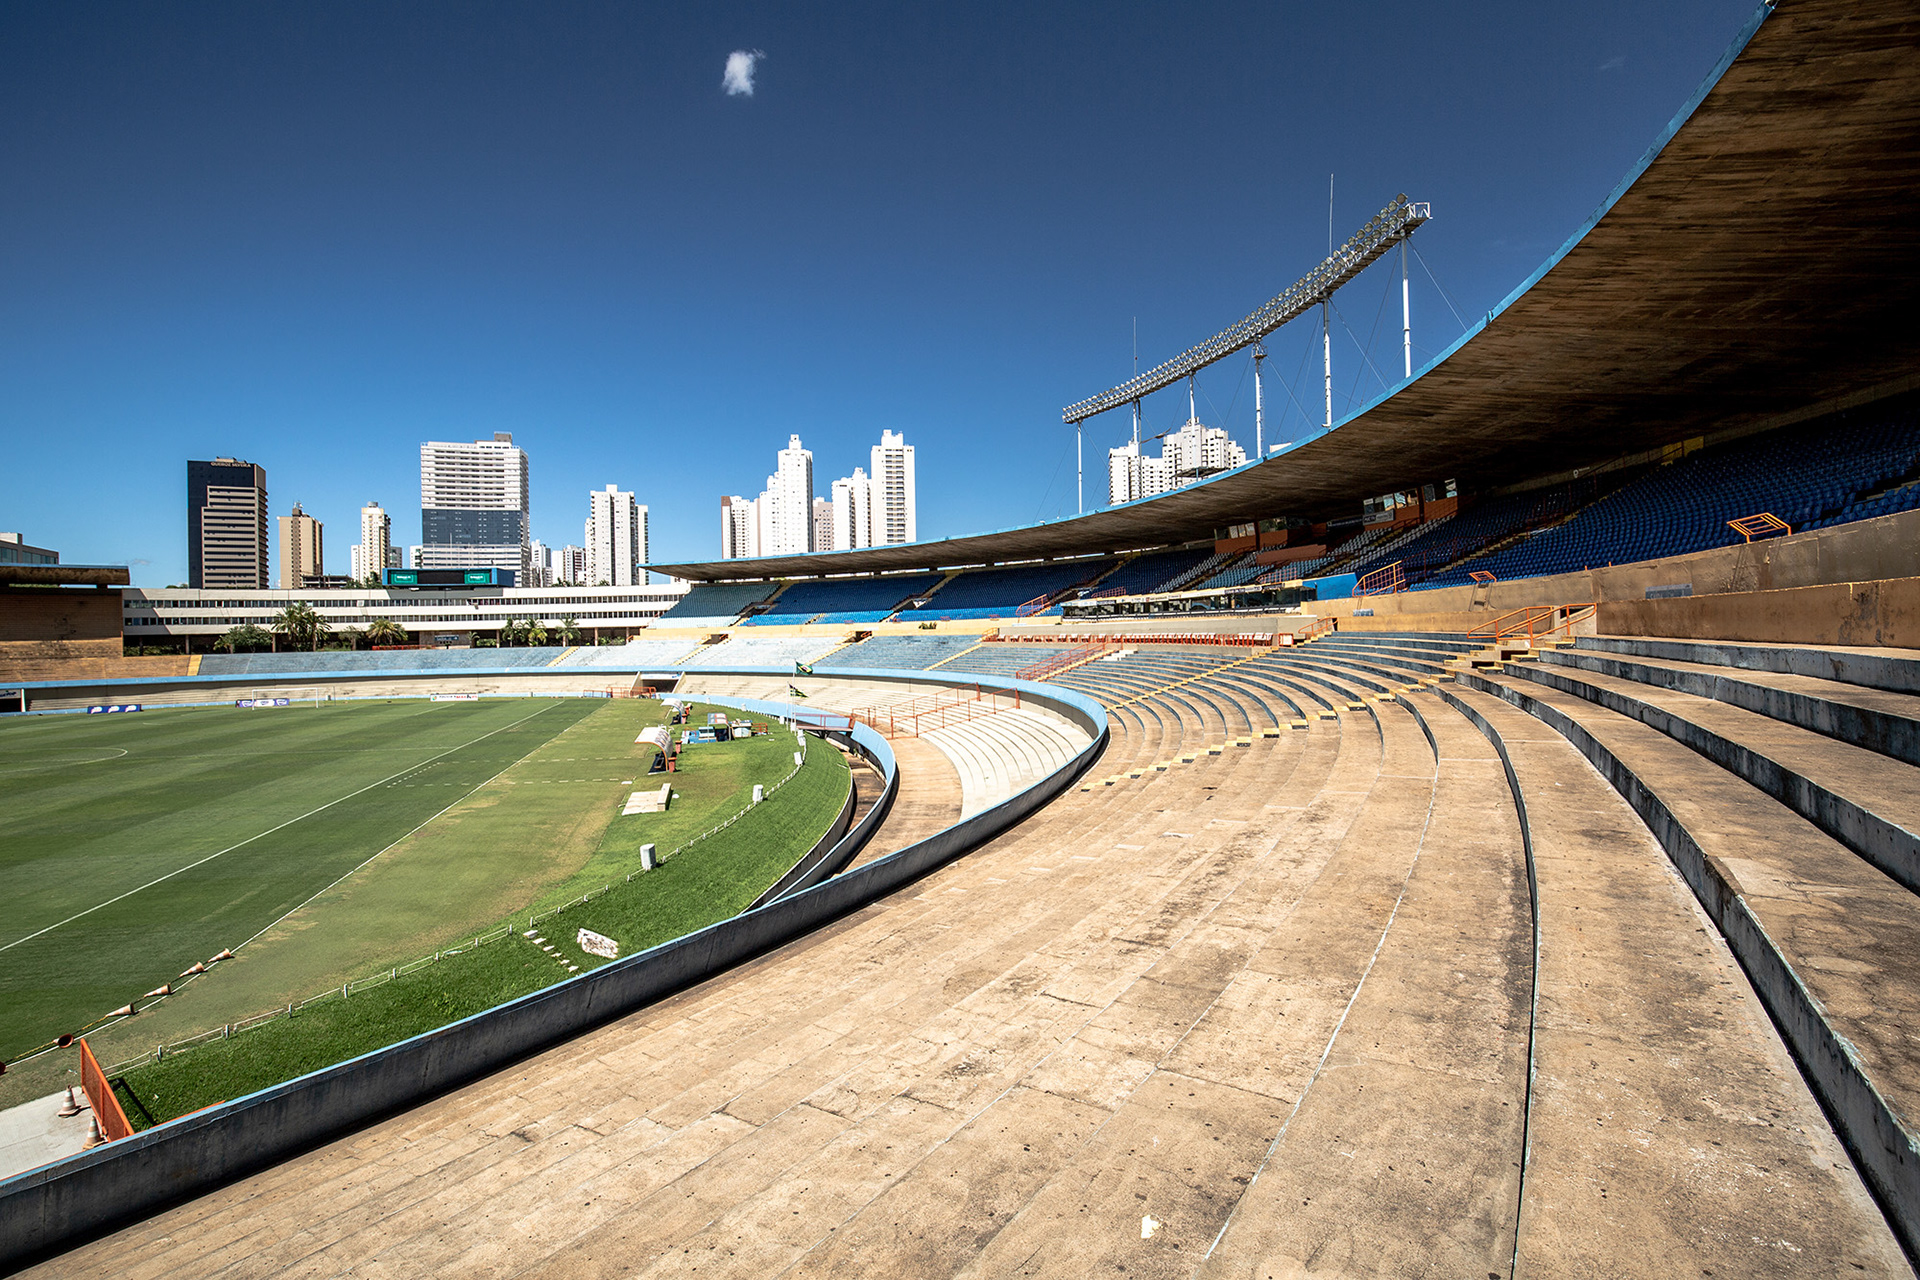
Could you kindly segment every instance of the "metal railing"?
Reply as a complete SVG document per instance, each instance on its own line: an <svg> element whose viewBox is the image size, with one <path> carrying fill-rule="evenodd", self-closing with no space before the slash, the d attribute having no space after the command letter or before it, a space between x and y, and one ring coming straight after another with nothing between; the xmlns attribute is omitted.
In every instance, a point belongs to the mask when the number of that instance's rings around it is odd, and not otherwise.
<svg viewBox="0 0 1920 1280"><path fill-rule="evenodd" d="M1728 526L1741 533L1745 541L1749 543L1757 536L1792 533L1791 526L1770 512L1763 512L1737 518L1726 522Z"/></svg>
<svg viewBox="0 0 1920 1280"><path fill-rule="evenodd" d="M1407 585L1401 561L1395 561L1358 579L1352 593L1355 598L1396 593L1406 590Z"/></svg>
<svg viewBox="0 0 1920 1280"><path fill-rule="evenodd" d="M1596 601L1570 604L1525 606L1502 615L1466 633L1468 640L1486 640L1496 642L1524 637L1529 643L1550 638L1597 614Z"/></svg>
<svg viewBox="0 0 1920 1280"><path fill-rule="evenodd" d="M851 713L853 719L868 725L888 738L917 737L936 730L1020 707L1019 691L1007 693L973 684L888 705L864 708ZM1003 697L1011 699L1004 707L1000 701Z"/></svg>

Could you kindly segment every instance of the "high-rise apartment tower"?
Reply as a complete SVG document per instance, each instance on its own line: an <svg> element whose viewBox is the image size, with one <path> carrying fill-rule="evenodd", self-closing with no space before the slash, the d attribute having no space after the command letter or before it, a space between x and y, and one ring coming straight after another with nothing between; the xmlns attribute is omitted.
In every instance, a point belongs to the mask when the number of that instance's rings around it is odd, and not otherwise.
<svg viewBox="0 0 1920 1280"><path fill-rule="evenodd" d="M648 556L647 507L636 502L634 493L620 491L611 483L603 489L590 492L590 513L585 525L588 584L618 586L645 585L651 578L642 568Z"/></svg>
<svg viewBox="0 0 1920 1280"><path fill-rule="evenodd" d="M495 433L493 440L468 443L428 442L421 445L421 489L422 539L414 568L502 568L524 576L530 568L529 466L526 453L513 445L511 433Z"/></svg>
<svg viewBox="0 0 1920 1280"><path fill-rule="evenodd" d="M355 581L362 582L370 578L379 580L384 569L401 567L398 549L392 544L390 515L376 502L371 502L360 510L360 538L350 552L350 572Z"/></svg>
<svg viewBox="0 0 1920 1280"><path fill-rule="evenodd" d="M283 590L298 590L306 577L324 576L323 525L321 521L304 513L300 505L295 502L289 515L279 517L280 558L279 588Z"/></svg>
<svg viewBox="0 0 1920 1280"><path fill-rule="evenodd" d="M269 576L267 491L264 467L232 458L218 458L208 461L188 461L187 526L189 586L196 589L227 587L243 589L267 589Z"/></svg>
<svg viewBox="0 0 1920 1280"><path fill-rule="evenodd" d="M903 433L883 431L881 443L871 449L870 477L874 487L872 541L874 545L917 542L917 529L914 448L905 443Z"/></svg>

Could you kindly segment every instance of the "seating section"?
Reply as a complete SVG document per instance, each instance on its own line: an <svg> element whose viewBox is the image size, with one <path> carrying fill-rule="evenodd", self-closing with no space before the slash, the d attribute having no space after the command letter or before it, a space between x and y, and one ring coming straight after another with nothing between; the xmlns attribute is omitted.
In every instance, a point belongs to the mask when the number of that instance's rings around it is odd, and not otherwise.
<svg viewBox="0 0 1920 1280"><path fill-rule="evenodd" d="M728 627L747 607L768 597L780 585L774 581L695 583L681 599L661 617L657 625L673 627Z"/></svg>
<svg viewBox="0 0 1920 1280"><path fill-rule="evenodd" d="M565 647L524 647L455 649L414 649L233 654L209 654L200 659L200 676L261 676L299 673L393 671L449 671L548 666L567 651Z"/></svg>
<svg viewBox="0 0 1920 1280"><path fill-rule="evenodd" d="M1200 548L1149 553L1128 561L1099 583L1095 590L1100 593L1129 594L1143 594L1157 590L1168 580L1191 573L1212 554L1209 550Z"/></svg>
<svg viewBox="0 0 1920 1280"><path fill-rule="evenodd" d="M829 660L835 668L927 669L979 644L979 636L963 634L928 634L923 635L873 636L832 653Z"/></svg>
<svg viewBox="0 0 1920 1280"><path fill-rule="evenodd" d="M1021 671L1054 656L1072 646L1030 643L990 642L952 658L939 669L945 675L968 673L1002 676L1010 678L1017 677Z"/></svg>
<svg viewBox="0 0 1920 1280"><path fill-rule="evenodd" d="M808 662L838 647L840 638L824 636L755 636L736 633L726 641L702 648L684 659L682 665L689 667L708 666L789 666L796 662Z"/></svg>
<svg viewBox="0 0 1920 1280"><path fill-rule="evenodd" d="M1030 565L964 572L947 581L921 609L907 611L911 617L950 620L1012 618L1021 606L1042 596L1051 596L1074 585L1092 580L1113 564L1105 560ZM1035 617L1060 613L1058 605L1036 611Z"/></svg>
<svg viewBox="0 0 1920 1280"><path fill-rule="evenodd" d="M770 609L747 620L752 625L805 623L821 614L820 622L851 623L882 621L907 599L929 592L946 576L935 572L884 577L860 577L821 581L792 582L773 602Z"/></svg>
<svg viewBox="0 0 1920 1280"><path fill-rule="evenodd" d="M642 637L614 646L582 647L555 665L631 669L674 666L696 648L696 641L688 639L663 639Z"/></svg>
<svg viewBox="0 0 1920 1280"><path fill-rule="evenodd" d="M1565 522L1504 549L1468 560L1429 578L1423 586L1438 587L1467 582L1470 571L1485 570L1503 579L1559 573L1683 554L1742 541L1728 520L1768 511L1798 530L1920 506L1908 483L1920 476L1920 399L1903 397L1895 401L1717 446L1643 473Z"/></svg>
<svg viewBox="0 0 1920 1280"><path fill-rule="evenodd" d="M1498 496L1471 502L1449 521L1428 521L1390 553L1372 553L1352 569L1362 574L1397 560L1410 582L1418 583L1434 572L1519 533L1563 519L1595 499L1607 487L1601 477L1585 477L1528 493Z"/></svg>
<svg viewBox="0 0 1920 1280"><path fill-rule="evenodd" d="M1443 533L1450 527L1455 517L1450 514L1416 525L1396 530L1389 526L1385 528L1364 555L1356 556L1350 554L1334 566L1335 572L1346 573L1350 572L1361 576L1387 566L1402 558L1403 549L1417 540Z"/></svg>

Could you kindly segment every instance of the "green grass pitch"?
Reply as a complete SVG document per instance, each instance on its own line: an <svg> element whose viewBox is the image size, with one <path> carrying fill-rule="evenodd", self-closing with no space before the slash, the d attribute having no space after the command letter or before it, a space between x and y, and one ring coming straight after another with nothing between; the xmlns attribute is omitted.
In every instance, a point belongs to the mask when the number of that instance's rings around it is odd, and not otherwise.
<svg viewBox="0 0 1920 1280"><path fill-rule="evenodd" d="M838 753L815 742L804 769L765 804L629 885L643 841L668 853L745 807L753 783L775 784L793 767L791 734L690 748L673 780L677 799L667 814L618 816L621 799L665 776L642 774L653 752L633 742L641 726L660 723L663 704L646 700L504 699L436 704L417 699L262 710L214 709L0 721L0 868L10 887L0 928L0 1055L11 1059L131 1001L141 1012L100 1025L88 1037L108 1064L366 977L496 925L611 883L619 889L551 922L561 954L544 953L517 936L370 991L128 1073L160 1118L236 1095L480 1010L598 963L572 943L576 925L616 936L627 954L738 912L781 873L832 821L850 782ZM44 1095L70 1082L72 1050L17 1063L0 1082L0 1106ZM229 946L240 956L183 985L179 973ZM179 988L164 1000L139 998L167 981Z"/></svg>
<svg viewBox="0 0 1920 1280"><path fill-rule="evenodd" d="M224 949L241 944L484 781L606 704L590 700L511 699L474 702L301 705L271 710L173 710L109 716L24 718L0 725L0 876L7 886L0 921L0 1055L9 1058L92 1021Z"/></svg>

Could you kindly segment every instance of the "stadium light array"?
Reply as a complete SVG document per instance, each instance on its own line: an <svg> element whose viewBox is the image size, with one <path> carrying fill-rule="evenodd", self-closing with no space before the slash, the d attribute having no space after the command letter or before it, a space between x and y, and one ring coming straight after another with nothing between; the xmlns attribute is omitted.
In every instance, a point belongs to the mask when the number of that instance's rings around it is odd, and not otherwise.
<svg viewBox="0 0 1920 1280"><path fill-rule="evenodd" d="M1403 192L1311 272L1247 318L1167 362L1101 394L1071 405L1062 410L1065 423L1076 424L1097 414L1132 403L1254 343L1323 301L1431 218L1429 202L1410 203Z"/></svg>

